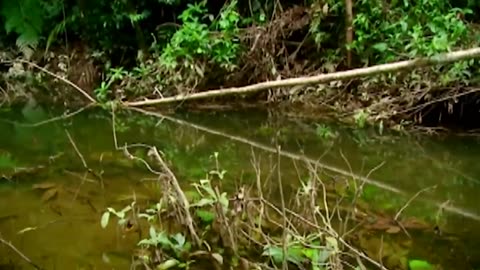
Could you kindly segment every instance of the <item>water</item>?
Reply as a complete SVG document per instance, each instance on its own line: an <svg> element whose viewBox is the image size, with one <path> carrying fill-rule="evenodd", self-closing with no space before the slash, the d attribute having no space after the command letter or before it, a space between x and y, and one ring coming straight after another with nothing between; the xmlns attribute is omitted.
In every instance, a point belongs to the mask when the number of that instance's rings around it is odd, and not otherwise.
<svg viewBox="0 0 480 270"><path fill-rule="evenodd" d="M360 177L367 182L361 199L371 208L393 216L418 192L402 213L402 217L417 217L433 226L409 238L402 234L391 236L391 243L402 243L408 240L408 258L425 258L448 269L451 265L458 269L471 269L480 265L479 240L480 207L477 199L480 192L480 167L476 166L480 156L480 139L473 137L457 137L453 136L425 137L388 132L380 133L378 129L361 130L342 126L326 120L321 123L283 118L264 111L177 114L173 119L163 119L134 112L116 114L116 139L113 135L111 114L99 111L85 111L70 118L33 127L28 125L59 115L39 107L26 107L0 112L0 120L0 193L0 233L33 261L47 269L128 269L138 237L136 233L119 231L114 225L102 230L99 217L107 207L121 208L135 199L141 203L155 202L160 193L151 173L142 166L126 158L122 152L115 149L115 138L120 145L139 143L154 145L165 153L179 179L185 187L202 177L216 165L212 155L218 151L220 166L227 171L226 190L233 191L240 183L253 184L255 177L251 162L253 152L266 173L276 161L275 142L280 143L283 156L281 162L283 187L291 197L299 186L299 177L306 177L305 171L295 169L303 164L298 158L318 160L325 169L325 177ZM0 248L0 265L26 266L25 262L3 244ZM273 200L278 193L277 181L273 178L265 183ZM433 225L438 225L442 236L434 234ZM95 174L87 174L82 159ZM145 151L139 150L131 153L146 156ZM335 136L325 138L325 129ZM24 168L23 172L15 172L13 168Z"/></svg>

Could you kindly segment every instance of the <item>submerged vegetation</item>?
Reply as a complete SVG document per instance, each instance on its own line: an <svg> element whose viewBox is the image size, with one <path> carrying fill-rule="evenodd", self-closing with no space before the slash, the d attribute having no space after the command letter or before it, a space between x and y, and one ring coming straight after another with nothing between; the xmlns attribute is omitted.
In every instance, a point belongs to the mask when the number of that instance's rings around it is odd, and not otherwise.
<svg viewBox="0 0 480 270"><path fill-rule="evenodd" d="M14 61L19 57L38 63L59 76L67 78L100 102L115 100L124 102L163 98L200 92L211 89L242 86L253 83L332 72L421 57L430 57L436 54L478 46L478 4L473 1L424 0L406 1L365 1L311 0L302 2L257 0L243 2L233 1L219 2L180 0L139 1L135 0L96 1L64 1L22 0L18 1L3 1L0 7L1 21L4 26L1 38L3 67L11 71L3 75L2 92L4 99L13 96L25 96L21 88L12 76L22 74L33 78L27 63ZM471 119L476 118L476 87L478 75L478 60L470 59L442 65L411 69L400 72L317 85L275 89L247 97L248 101L299 104L303 112L327 108L347 116L362 126L366 123L387 126L402 126L414 124L472 126ZM60 100L72 100L71 90L49 84L43 94L49 100L60 94ZM217 98L214 103L231 104L232 98ZM44 83L49 80L43 76L40 81Z"/></svg>

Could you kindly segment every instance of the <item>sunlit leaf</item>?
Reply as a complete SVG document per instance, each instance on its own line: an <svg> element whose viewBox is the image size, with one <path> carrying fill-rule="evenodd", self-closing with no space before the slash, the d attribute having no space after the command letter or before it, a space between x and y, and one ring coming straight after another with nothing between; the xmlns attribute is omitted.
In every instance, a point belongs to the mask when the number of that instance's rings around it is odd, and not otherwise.
<svg viewBox="0 0 480 270"><path fill-rule="evenodd" d="M409 263L409 269L412 270L431 270L435 269L429 262L422 260L410 260Z"/></svg>
<svg viewBox="0 0 480 270"><path fill-rule="evenodd" d="M221 204L224 208L228 208L229 202L228 197L227 199L227 195L226 193L222 193L219 199L219 200Z"/></svg>
<svg viewBox="0 0 480 270"><path fill-rule="evenodd" d="M377 43L372 46L375 50L382 52L386 51L388 49L388 45L386 43L382 42L381 43Z"/></svg>
<svg viewBox="0 0 480 270"><path fill-rule="evenodd" d="M213 253L212 256L220 265L223 265L223 256L221 254L217 253Z"/></svg>
<svg viewBox="0 0 480 270"><path fill-rule="evenodd" d="M174 259L169 259L157 266L156 270L164 270L172 268L178 265L179 265L180 262L178 260Z"/></svg>
<svg viewBox="0 0 480 270"><path fill-rule="evenodd" d="M326 237L325 239L328 245L332 248L333 248L334 251L338 251L338 243L336 239L332 237Z"/></svg>
<svg viewBox="0 0 480 270"><path fill-rule="evenodd" d="M101 226L102 228L106 228L109 222L110 214L110 213L111 212L108 211L104 212L104 213L101 218Z"/></svg>
<svg viewBox="0 0 480 270"><path fill-rule="evenodd" d="M175 240L179 246L183 246L184 245L186 240L184 235L183 235L179 233L178 233L176 234L172 237Z"/></svg>
<svg viewBox="0 0 480 270"><path fill-rule="evenodd" d="M156 239L157 238L157 234L155 229L152 225L149 230L149 234L152 239Z"/></svg>
<svg viewBox="0 0 480 270"><path fill-rule="evenodd" d="M393 226L389 228L385 231L388 233L393 234L399 233L401 231L400 227L396 226Z"/></svg>

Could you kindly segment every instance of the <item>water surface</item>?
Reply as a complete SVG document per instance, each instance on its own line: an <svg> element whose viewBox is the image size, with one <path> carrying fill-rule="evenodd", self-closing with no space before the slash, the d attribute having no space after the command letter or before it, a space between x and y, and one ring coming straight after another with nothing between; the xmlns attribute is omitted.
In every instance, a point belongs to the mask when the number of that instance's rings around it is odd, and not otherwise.
<svg viewBox="0 0 480 270"><path fill-rule="evenodd" d="M461 269L472 269L480 265L479 243L480 206L477 201L480 190L480 169L476 165L480 157L480 139L473 137L460 137L452 136L424 137L381 131L377 128L363 129L338 125L331 121L318 123L278 116L274 113L261 111L182 113L163 119L134 112L116 113L116 139L112 130L112 114L98 110L85 111L67 119L35 126L28 125L62 114L40 107L11 109L0 112L0 205L0 233L31 259L46 269L128 269L138 235L120 231L113 225L104 230L100 226L100 215L109 206L120 208L130 203L133 198L140 202L155 202L160 193L152 174L143 166L126 158L123 152L115 149L115 138L119 146L127 144L143 144L154 145L166 155L179 179L185 187L203 177L216 164L212 156L217 151L221 167L227 171L226 189L233 192L239 184L254 184L255 174L252 168L252 152L261 163L264 171L268 171L276 161L276 143L280 144L283 155L281 162L283 188L293 195L306 172L294 169L302 164L297 158L316 160L325 168L325 178L355 177L368 182L361 197L373 208L394 215L418 192L423 190L401 214L406 217L412 216L440 226L442 235L435 239L433 231L414 235L409 257L421 257L442 265L447 270L449 265ZM0 264L26 265L18 256L5 246L0 246ZM264 180L273 200L278 192L278 181L274 178ZM92 170L99 175L87 174L84 163ZM145 151L139 150L131 153L146 157ZM408 238L400 235L396 241ZM333 136L325 135L326 130Z"/></svg>

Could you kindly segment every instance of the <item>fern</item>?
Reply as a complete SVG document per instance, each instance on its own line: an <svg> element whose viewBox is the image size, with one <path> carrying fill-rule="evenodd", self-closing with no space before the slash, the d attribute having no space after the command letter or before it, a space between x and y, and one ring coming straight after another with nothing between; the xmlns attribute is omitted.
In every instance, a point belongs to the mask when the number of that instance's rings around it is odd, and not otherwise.
<svg viewBox="0 0 480 270"><path fill-rule="evenodd" d="M18 35L16 43L17 46L28 59L31 56L38 45L44 21L43 18L42 8L39 0L20 0L16 1L1 1L0 8L0 13L5 19L5 29L7 34L14 32Z"/></svg>

